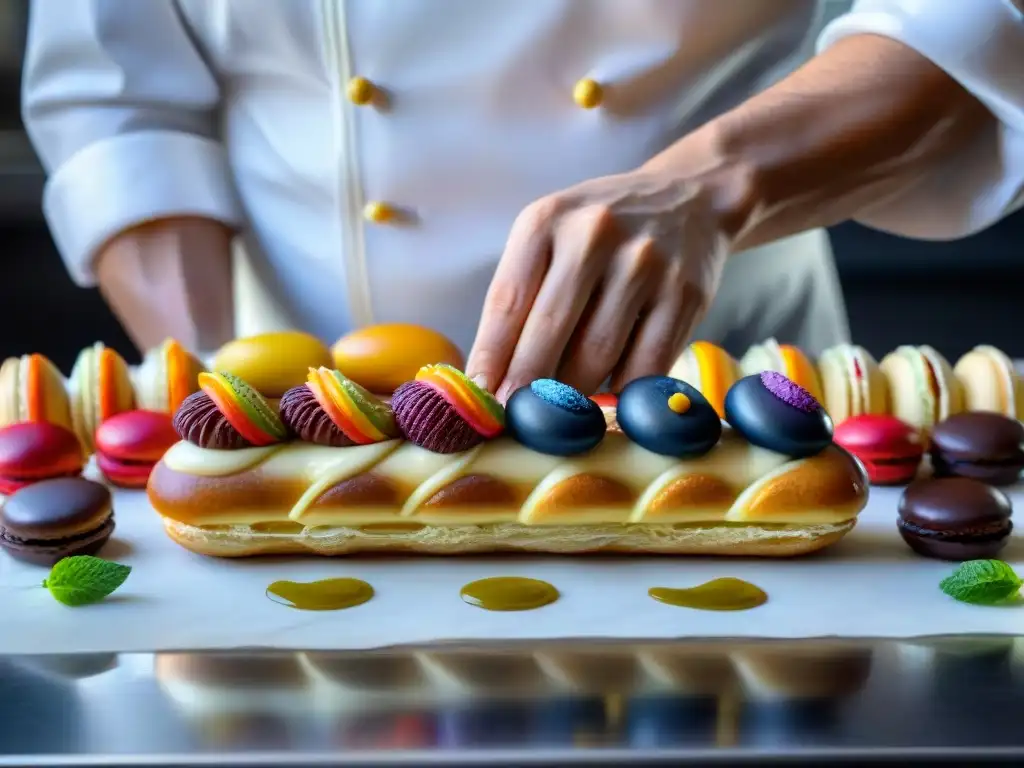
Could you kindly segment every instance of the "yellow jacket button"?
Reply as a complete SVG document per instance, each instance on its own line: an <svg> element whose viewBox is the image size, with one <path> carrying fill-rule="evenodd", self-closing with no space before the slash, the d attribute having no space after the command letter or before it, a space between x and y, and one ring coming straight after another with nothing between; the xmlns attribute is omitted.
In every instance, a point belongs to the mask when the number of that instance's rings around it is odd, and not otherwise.
<svg viewBox="0 0 1024 768"><path fill-rule="evenodd" d="M604 94L602 86L592 79L586 78L579 81L574 88L574 99L578 106L585 109L592 109L597 107L602 103Z"/></svg>
<svg viewBox="0 0 1024 768"><path fill-rule="evenodd" d="M364 218L368 221L377 224L382 224L392 221L396 215L396 210L386 203L377 201L373 201L366 204L363 211Z"/></svg>
<svg viewBox="0 0 1024 768"><path fill-rule="evenodd" d="M363 106L372 102L374 98L376 90L373 84L365 78L361 77L353 77L349 82L347 88L347 94L350 101L357 105Z"/></svg>

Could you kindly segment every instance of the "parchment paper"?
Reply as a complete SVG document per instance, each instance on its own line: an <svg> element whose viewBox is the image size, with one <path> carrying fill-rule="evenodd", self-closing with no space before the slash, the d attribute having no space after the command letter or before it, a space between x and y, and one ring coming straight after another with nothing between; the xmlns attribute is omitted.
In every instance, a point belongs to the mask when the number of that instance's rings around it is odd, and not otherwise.
<svg viewBox="0 0 1024 768"><path fill-rule="evenodd" d="M116 536L100 555L134 566L129 580L117 593L100 604L72 609L57 603L40 584L48 569L24 565L0 553L0 653L118 652L263 647L298 649L357 649L438 641L584 638L663 639L682 637L908 637L953 633L1019 634L1024 628L1024 604L994 608L960 604L941 594L937 583L956 566L920 558L907 548L894 527L900 489L875 488L855 530L836 546L808 558L779 561L672 557L611 557L335 558L213 559L192 554L170 541L142 492L115 492ZM662 605L646 596L652 586L691 586L722 575L744 578L762 587L771 596L768 604L752 611L732 613L701 612ZM373 584L377 596L365 605L342 611L305 613L274 603L265 596L266 585L278 579L309 581L334 576L355 576ZM515 613L490 613L461 602L459 588L473 579L497 575L525 575L550 581L562 592L560 601L539 610ZM1015 535L1002 556L1024 573L1024 536ZM1018 507L1024 502L1024 486L1009 492Z"/></svg>

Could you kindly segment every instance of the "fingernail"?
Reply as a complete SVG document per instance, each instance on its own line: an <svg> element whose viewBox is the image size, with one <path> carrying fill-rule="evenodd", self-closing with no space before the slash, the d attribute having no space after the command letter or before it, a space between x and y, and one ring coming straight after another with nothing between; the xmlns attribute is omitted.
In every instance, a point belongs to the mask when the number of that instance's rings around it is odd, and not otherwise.
<svg viewBox="0 0 1024 768"><path fill-rule="evenodd" d="M487 390L489 389L487 376L484 374L476 374L470 379L473 383L482 389Z"/></svg>

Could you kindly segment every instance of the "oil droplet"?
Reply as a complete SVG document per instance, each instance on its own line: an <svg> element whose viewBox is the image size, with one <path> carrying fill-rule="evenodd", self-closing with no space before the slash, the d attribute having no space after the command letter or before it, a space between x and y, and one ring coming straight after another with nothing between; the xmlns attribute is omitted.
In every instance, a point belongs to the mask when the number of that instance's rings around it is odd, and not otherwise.
<svg viewBox="0 0 1024 768"><path fill-rule="evenodd" d="M374 595L373 587L365 581L353 578L333 578L306 583L283 580L275 582L268 586L266 592L268 598L277 603L301 610L339 610L358 606L370 600Z"/></svg>
<svg viewBox="0 0 1024 768"><path fill-rule="evenodd" d="M544 581L521 577L491 577L469 583L460 589L460 595L465 602L484 609L494 611L519 611L536 609L554 602L560 597L558 590L552 585Z"/></svg>
<svg viewBox="0 0 1024 768"><path fill-rule="evenodd" d="M719 578L694 587L681 589L657 587L649 589L648 593L651 598L669 605L705 610L724 611L748 610L767 603L768 595L755 585L736 578Z"/></svg>

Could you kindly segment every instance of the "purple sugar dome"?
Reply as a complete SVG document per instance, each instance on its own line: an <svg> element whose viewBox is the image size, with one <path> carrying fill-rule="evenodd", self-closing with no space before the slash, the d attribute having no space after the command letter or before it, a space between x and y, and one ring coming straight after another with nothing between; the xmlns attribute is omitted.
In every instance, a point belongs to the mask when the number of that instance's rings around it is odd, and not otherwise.
<svg viewBox="0 0 1024 768"><path fill-rule="evenodd" d="M811 413L822 408L819 402L806 390L782 374L774 371L765 371L760 374L761 383L770 393L783 402L806 413Z"/></svg>
<svg viewBox="0 0 1024 768"><path fill-rule="evenodd" d="M753 445L794 458L802 458L816 455L832 444L833 424L827 413L810 393L781 374L772 371L743 377L731 387L725 398L725 419L740 435Z"/></svg>

